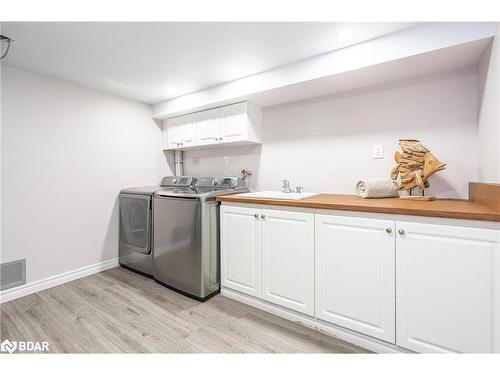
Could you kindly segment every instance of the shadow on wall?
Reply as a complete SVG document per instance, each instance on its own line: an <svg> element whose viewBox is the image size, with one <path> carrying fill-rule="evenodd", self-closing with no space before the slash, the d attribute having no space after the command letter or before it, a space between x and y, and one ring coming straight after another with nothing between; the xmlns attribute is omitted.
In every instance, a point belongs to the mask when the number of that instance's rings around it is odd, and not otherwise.
<svg viewBox="0 0 500 375"><path fill-rule="evenodd" d="M478 69L479 76L478 79L478 105L477 112L478 122L480 119L481 112L486 86L486 82L488 75L490 71L490 63L493 44L493 40L488 46L488 47L483 53L480 58Z"/></svg>
<svg viewBox="0 0 500 375"><path fill-rule="evenodd" d="M156 123L156 124L160 130L163 130L163 120L155 119L152 120Z"/></svg>
<svg viewBox="0 0 500 375"><path fill-rule="evenodd" d="M175 174L174 154L174 151L169 151L163 150L163 151L165 158L166 161L169 168L172 172L172 174ZM186 171L184 174L186 175Z"/></svg>
<svg viewBox="0 0 500 375"><path fill-rule="evenodd" d="M101 261L109 260L118 257L119 233L119 198L120 197L116 196L113 206L111 214L109 218L108 225L102 246L102 250Z"/></svg>

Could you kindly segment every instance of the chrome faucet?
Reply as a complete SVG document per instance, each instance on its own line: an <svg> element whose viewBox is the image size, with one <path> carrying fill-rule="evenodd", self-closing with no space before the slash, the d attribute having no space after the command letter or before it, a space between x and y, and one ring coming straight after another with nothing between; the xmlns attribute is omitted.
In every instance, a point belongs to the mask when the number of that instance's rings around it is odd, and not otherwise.
<svg viewBox="0 0 500 375"><path fill-rule="evenodd" d="M288 180L284 179L285 180L282 180L283 185L282 188L282 192L286 193L290 193L293 192L290 186L290 184Z"/></svg>
<svg viewBox="0 0 500 375"><path fill-rule="evenodd" d="M303 191L303 187L301 186L297 186L295 191L291 188L289 180L283 179L282 182L283 183L281 192L282 191L284 193L297 193L301 194Z"/></svg>

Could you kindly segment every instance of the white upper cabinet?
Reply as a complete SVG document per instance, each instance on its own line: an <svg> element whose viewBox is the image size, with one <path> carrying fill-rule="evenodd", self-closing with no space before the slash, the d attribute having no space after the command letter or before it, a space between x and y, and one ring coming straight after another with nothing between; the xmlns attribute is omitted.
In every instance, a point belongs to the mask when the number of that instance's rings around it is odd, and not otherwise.
<svg viewBox="0 0 500 375"><path fill-rule="evenodd" d="M314 317L314 214L273 210L261 210L262 232L262 299Z"/></svg>
<svg viewBox="0 0 500 375"><path fill-rule="evenodd" d="M498 353L500 349L500 276L499 231L475 228L404 222L397 222L397 235L397 345L422 353L458 352L473 353Z"/></svg>
<svg viewBox="0 0 500 375"><path fill-rule="evenodd" d="M204 147L225 144L242 144L261 143L262 111L260 107L247 102L243 102L226 106L206 110L165 120L164 124L163 133L164 140L163 144L163 148L167 150L176 149L182 149L194 147Z"/></svg>
<svg viewBox="0 0 500 375"><path fill-rule="evenodd" d="M163 149L179 149L192 146L196 143L196 133L194 121L194 117L191 113L190 115L181 116L169 119L165 121L163 127Z"/></svg>
<svg viewBox="0 0 500 375"><path fill-rule="evenodd" d="M221 113L221 119L224 119L220 123L220 137L222 142L229 142L240 141L246 139L248 130L247 121L247 103L239 103L234 105L223 107L220 109Z"/></svg>
<svg viewBox="0 0 500 375"><path fill-rule="evenodd" d="M180 148L180 143L178 135L180 133L179 128L179 117L163 121L163 149L173 149Z"/></svg>
<svg viewBox="0 0 500 375"><path fill-rule="evenodd" d="M328 215L316 215L316 259L316 317L324 320L395 344L395 247L394 232L395 222L390 220Z"/></svg>
<svg viewBox="0 0 500 375"><path fill-rule="evenodd" d="M220 109L216 108L200 112L194 114L196 123L197 145L201 146L206 145L216 144L220 142L220 133L221 113Z"/></svg>
<svg viewBox="0 0 500 375"><path fill-rule="evenodd" d="M190 147L196 145L196 128L194 120L194 115L187 115L182 117L182 122L181 133L179 137L181 143L181 147Z"/></svg>

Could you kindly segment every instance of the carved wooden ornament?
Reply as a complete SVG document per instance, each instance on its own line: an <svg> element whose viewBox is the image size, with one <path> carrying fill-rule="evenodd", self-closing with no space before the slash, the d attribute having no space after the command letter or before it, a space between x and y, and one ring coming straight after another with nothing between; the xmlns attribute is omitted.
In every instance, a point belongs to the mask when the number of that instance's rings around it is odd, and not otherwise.
<svg viewBox="0 0 500 375"><path fill-rule="evenodd" d="M407 139L402 139L398 142L403 152L396 151L395 156L395 160L397 164L393 169L391 173L391 178L395 180L400 176L401 182L399 190L410 190L417 187L423 190L430 186L428 180L431 175L446 168L446 164L441 162L432 154L428 148L417 140Z"/></svg>

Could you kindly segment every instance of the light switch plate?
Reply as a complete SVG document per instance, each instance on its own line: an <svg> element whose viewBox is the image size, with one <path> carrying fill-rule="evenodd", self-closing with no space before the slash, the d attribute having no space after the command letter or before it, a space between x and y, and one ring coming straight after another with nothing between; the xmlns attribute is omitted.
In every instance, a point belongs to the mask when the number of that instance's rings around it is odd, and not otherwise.
<svg viewBox="0 0 500 375"><path fill-rule="evenodd" d="M384 158L384 148L383 144L375 144L373 147L373 158L376 159L380 159Z"/></svg>

